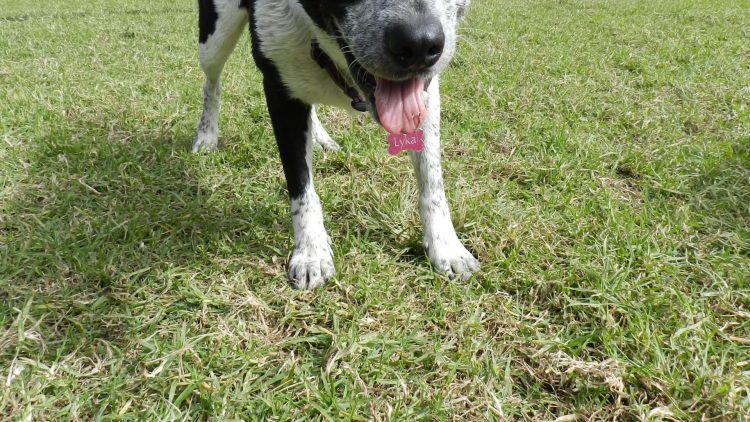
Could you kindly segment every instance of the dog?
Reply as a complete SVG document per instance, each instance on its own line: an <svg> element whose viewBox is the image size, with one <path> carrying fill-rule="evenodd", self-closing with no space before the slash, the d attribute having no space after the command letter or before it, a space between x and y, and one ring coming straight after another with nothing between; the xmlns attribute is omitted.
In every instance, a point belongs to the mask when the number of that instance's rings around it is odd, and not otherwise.
<svg viewBox="0 0 750 422"><path fill-rule="evenodd" d="M220 77L225 63L246 27L250 28L254 61L262 74L265 97L284 171L291 204L294 246L288 265L288 276L293 286L299 289L311 289L321 286L335 274L330 238L324 226L322 206L313 184L312 147L316 143L327 149L339 149L317 118L315 104L338 106L353 112L367 112L390 134L423 133L424 143L421 152L409 151L419 187L419 209L424 228L423 244L433 266L450 277L467 279L480 268L479 262L464 246L456 235L444 189L441 164L439 75L449 65L456 48L457 29L470 0L199 0L199 50L201 67L205 75L203 110L192 149L195 153L217 148L220 101Z"/></svg>

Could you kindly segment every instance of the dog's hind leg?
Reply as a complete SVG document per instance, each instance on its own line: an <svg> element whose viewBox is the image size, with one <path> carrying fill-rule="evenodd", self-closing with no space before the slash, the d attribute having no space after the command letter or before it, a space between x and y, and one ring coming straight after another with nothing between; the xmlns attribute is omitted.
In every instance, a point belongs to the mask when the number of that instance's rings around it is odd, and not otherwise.
<svg viewBox="0 0 750 422"><path fill-rule="evenodd" d="M325 151L338 151L342 148L331 137L323 126L318 118L315 107L312 107L311 114L311 119L313 139L314 144L318 145Z"/></svg>
<svg viewBox="0 0 750 422"><path fill-rule="evenodd" d="M458 277L465 279L469 278L471 274L479 270L480 264L464 246L458 238L451 219L449 207L445 193L441 165L440 136L440 107L439 84L436 76L428 89L427 103L428 113L424 126L424 151L417 153L411 153L412 163L414 167L419 187L419 207L424 227L424 246L432 263L437 270L446 274L451 278Z"/></svg>
<svg viewBox="0 0 750 422"><path fill-rule="evenodd" d="M218 124L221 92L220 77L226 61L234 49L241 34L248 26L248 11L240 6L240 0L199 0L199 16L200 36L199 50L201 67L206 77L203 89L204 94L203 109L192 148L193 152L215 150L218 144Z"/></svg>

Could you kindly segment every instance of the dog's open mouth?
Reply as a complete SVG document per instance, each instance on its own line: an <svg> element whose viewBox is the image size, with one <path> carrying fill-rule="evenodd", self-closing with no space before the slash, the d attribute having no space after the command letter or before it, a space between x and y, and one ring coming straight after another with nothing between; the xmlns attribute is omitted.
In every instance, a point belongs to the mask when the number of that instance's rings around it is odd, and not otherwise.
<svg viewBox="0 0 750 422"><path fill-rule="evenodd" d="M381 125L390 133L398 134L414 132L420 128L427 114L424 98L425 81L418 76L402 81L393 81L377 77L374 94L376 111Z"/></svg>
<svg viewBox="0 0 750 422"><path fill-rule="evenodd" d="M397 134L412 133L419 129L427 116L424 93L426 84L425 79L419 76L414 76L401 80L393 80L374 76L360 67L356 63L350 68L359 88L366 93L373 117L390 133Z"/></svg>

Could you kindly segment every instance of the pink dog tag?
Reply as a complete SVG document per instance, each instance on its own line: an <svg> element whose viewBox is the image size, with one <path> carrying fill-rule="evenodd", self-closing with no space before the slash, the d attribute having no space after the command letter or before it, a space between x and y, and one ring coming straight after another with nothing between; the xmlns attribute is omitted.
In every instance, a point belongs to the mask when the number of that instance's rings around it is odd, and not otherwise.
<svg viewBox="0 0 750 422"><path fill-rule="evenodd" d="M423 131L420 129L412 133L406 134L389 134L388 139L390 146L388 150L389 153L394 156L405 150L420 152L424 149L423 136Z"/></svg>

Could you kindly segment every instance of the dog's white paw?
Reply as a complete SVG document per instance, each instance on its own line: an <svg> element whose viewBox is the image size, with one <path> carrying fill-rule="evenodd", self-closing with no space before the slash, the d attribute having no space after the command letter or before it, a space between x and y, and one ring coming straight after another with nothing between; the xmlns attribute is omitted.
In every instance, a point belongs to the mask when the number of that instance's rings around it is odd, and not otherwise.
<svg viewBox="0 0 750 422"><path fill-rule="evenodd" d="M336 151L340 151L341 149L340 145L335 141L331 137L326 130L319 126L315 131L313 138L314 144L321 148L324 151L329 152Z"/></svg>
<svg viewBox="0 0 750 422"><path fill-rule="evenodd" d="M289 278L295 288L306 290L311 290L324 285L326 281L335 275L335 268L333 263L332 252L330 247L326 239L323 243L317 242L304 244L294 249L289 265L288 272Z"/></svg>
<svg viewBox="0 0 750 422"><path fill-rule="evenodd" d="M458 278L465 280L469 279L472 274L480 270L480 263L463 245L458 238L446 240L447 239L438 238L431 241L425 239L424 246L433 265L437 270L445 274L451 279Z"/></svg>
<svg viewBox="0 0 750 422"><path fill-rule="evenodd" d="M218 137L216 133L204 132L199 131L196 136L193 143L192 148L192 152L196 153L199 152L208 152L216 150L218 146Z"/></svg>

